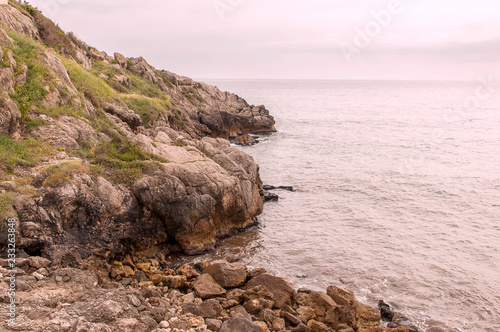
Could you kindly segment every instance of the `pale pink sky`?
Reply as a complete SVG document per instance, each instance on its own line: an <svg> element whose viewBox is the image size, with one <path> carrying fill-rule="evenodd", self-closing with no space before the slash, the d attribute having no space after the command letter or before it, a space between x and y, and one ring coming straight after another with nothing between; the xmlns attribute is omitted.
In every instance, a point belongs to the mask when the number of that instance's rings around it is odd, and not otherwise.
<svg viewBox="0 0 500 332"><path fill-rule="evenodd" d="M117 51L127 56L143 56L155 67L198 78L339 79L476 79L489 75L500 77L500 1L486 0L463 1L451 0L203 0L150 0L146 1L116 0L32 0L31 2L67 31L71 31L91 45L110 54ZM372 13L390 10L394 11L381 24L377 22ZM370 28L372 37L360 37L358 31ZM346 58L340 47L358 50Z"/></svg>

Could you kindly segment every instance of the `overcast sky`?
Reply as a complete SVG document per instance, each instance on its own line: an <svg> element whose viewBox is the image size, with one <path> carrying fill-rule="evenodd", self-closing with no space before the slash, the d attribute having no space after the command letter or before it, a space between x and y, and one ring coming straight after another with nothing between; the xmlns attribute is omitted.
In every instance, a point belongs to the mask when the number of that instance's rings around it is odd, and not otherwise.
<svg viewBox="0 0 500 332"><path fill-rule="evenodd" d="M30 0L32 4L40 9L67 32L72 31L90 45L112 54L117 51L127 56L143 56L155 67L195 78L280 79L476 79L490 75L500 76L500 1L492 0L275 0L78 0Z"/></svg>

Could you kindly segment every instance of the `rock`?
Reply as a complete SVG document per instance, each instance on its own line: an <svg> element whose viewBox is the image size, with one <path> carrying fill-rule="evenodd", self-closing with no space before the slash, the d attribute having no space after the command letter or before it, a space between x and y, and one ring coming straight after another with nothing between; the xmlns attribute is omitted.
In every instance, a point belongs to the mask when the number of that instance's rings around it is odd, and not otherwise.
<svg viewBox="0 0 500 332"><path fill-rule="evenodd" d="M256 268L247 273L247 280L249 280L255 277L267 272L266 269L262 268Z"/></svg>
<svg viewBox="0 0 500 332"><path fill-rule="evenodd" d="M13 6L2 6L2 10L0 10L0 21L4 27L8 30L13 30L26 35L34 39L39 39L40 37L37 27L32 19L28 16L23 14ZM2 43L5 42L5 34L0 40L2 40ZM9 40L7 38L7 43Z"/></svg>
<svg viewBox="0 0 500 332"><path fill-rule="evenodd" d="M316 314L314 309L312 307L306 306L301 306L296 310L299 319L306 324L311 319L312 319L316 318Z"/></svg>
<svg viewBox="0 0 500 332"><path fill-rule="evenodd" d="M286 327L285 320L281 318L275 318L272 322L272 331L278 331L285 330Z"/></svg>
<svg viewBox="0 0 500 332"><path fill-rule="evenodd" d="M256 143L255 139L251 136L248 134L244 134L235 138L234 140L237 145L252 145Z"/></svg>
<svg viewBox="0 0 500 332"><path fill-rule="evenodd" d="M11 137L13 137L19 132L20 126L21 114L19 109L16 103L7 97L2 97L1 90L5 88L9 92L13 92L12 71L9 67L4 69L0 69L0 135Z"/></svg>
<svg viewBox="0 0 500 332"><path fill-rule="evenodd" d="M211 275L204 273L196 279L197 280L193 283L193 287L199 297L203 299L216 297L225 295L226 293L225 289L220 286L213 278Z"/></svg>
<svg viewBox="0 0 500 332"><path fill-rule="evenodd" d="M187 277L183 275L178 276L178 275L174 276L165 276L164 279L164 284L168 287L174 289L180 289L184 288L187 282Z"/></svg>
<svg viewBox="0 0 500 332"><path fill-rule="evenodd" d="M132 82L127 76L123 75L116 75L111 79L114 81L120 84L124 85L128 87L132 87Z"/></svg>
<svg viewBox="0 0 500 332"><path fill-rule="evenodd" d="M176 272L177 274L186 276L189 279L193 278L197 278L200 274L196 271L196 269L191 266L187 264L185 264L176 270Z"/></svg>
<svg viewBox="0 0 500 332"><path fill-rule="evenodd" d="M310 320L307 325L313 332L326 332L333 331L333 330L324 324L315 320Z"/></svg>
<svg viewBox="0 0 500 332"><path fill-rule="evenodd" d="M408 327L404 326L401 326L396 328L382 327L364 327L359 329L358 332L409 332L409 331Z"/></svg>
<svg viewBox="0 0 500 332"><path fill-rule="evenodd" d="M122 54L115 52L114 55L114 59L122 68L127 69L127 58L122 55Z"/></svg>
<svg viewBox="0 0 500 332"><path fill-rule="evenodd" d="M262 329L256 324L250 321L243 318L237 317L238 318L233 318L223 323L219 332L244 332L242 331L249 332L262 332Z"/></svg>
<svg viewBox="0 0 500 332"><path fill-rule="evenodd" d="M386 321L392 321L394 317L394 314L391 309L390 305L386 303L382 300L380 300L378 304L379 309L381 314L381 318Z"/></svg>
<svg viewBox="0 0 500 332"><path fill-rule="evenodd" d="M357 312L357 317L359 326L378 326L380 323L381 315L380 311L372 307L356 301L355 305Z"/></svg>
<svg viewBox="0 0 500 332"><path fill-rule="evenodd" d="M159 273L156 273L152 275L150 279L156 285L160 284L163 280L163 275ZM177 287L173 287L171 288L175 288Z"/></svg>
<svg viewBox="0 0 500 332"><path fill-rule="evenodd" d="M137 331L139 325L139 321L137 319L131 318L121 318L123 319L118 319L116 322L117 329L120 331L127 332L133 332Z"/></svg>
<svg viewBox="0 0 500 332"><path fill-rule="evenodd" d="M259 326L262 330L264 332L270 332L270 331L267 324L265 322L259 321L255 321L254 323Z"/></svg>
<svg viewBox="0 0 500 332"><path fill-rule="evenodd" d="M290 282L284 278L273 276L267 273L264 273L250 280L247 284L246 288L250 289L256 286L264 286L273 294L276 308L282 308L285 304L292 305L295 303L295 293L293 288Z"/></svg>
<svg viewBox="0 0 500 332"><path fill-rule="evenodd" d="M3 181L5 182L0 182L0 189L7 190L15 191L17 188L15 181Z"/></svg>
<svg viewBox="0 0 500 332"><path fill-rule="evenodd" d="M264 202L275 202L279 201L279 196L277 194L266 192L264 192L263 198Z"/></svg>
<svg viewBox="0 0 500 332"><path fill-rule="evenodd" d="M208 329L216 332L219 331L222 325L222 321L217 319L205 319L205 324L206 324Z"/></svg>
<svg viewBox="0 0 500 332"><path fill-rule="evenodd" d="M290 329L291 332L311 332L311 329L307 326L305 324L301 323L296 327Z"/></svg>
<svg viewBox="0 0 500 332"><path fill-rule="evenodd" d="M274 302L266 299L258 298L260 299L253 299L246 302L245 302L243 306L248 313L252 314L256 314L263 310L263 309L267 308L271 309L273 306Z"/></svg>
<svg viewBox="0 0 500 332"><path fill-rule="evenodd" d="M245 297L244 298L245 291L241 289L235 288L237 289L230 290L227 294L226 296L227 300L234 300L238 302L239 303L241 303Z"/></svg>
<svg viewBox="0 0 500 332"><path fill-rule="evenodd" d="M133 129L137 128L137 127L142 125L142 121L139 115L137 114L132 110L126 108L111 104L109 104L104 107L105 111L111 114L115 115L121 120L126 123Z"/></svg>
<svg viewBox="0 0 500 332"><path fill-rule="evenodd" d="M291 313L287 312L281 311L280 315L287 321L294 325L298 325L303 322L296 316Z"/></svg>
<svg viewBox="0 0 500 332"><path fill-rule="evenodd" d="M136 268L142 271L148 271L150 269L151 265L151 263L147 262L145 263L138 263L136 264Z"/></svg>
<svg viewBox="0 0 500 332"><path fill-rule="evenodd" d="M252 320L249 313L246 310L243 306L239 305L230 309L229 312L230 317L234 318L239 317L246 319L251 321Z"/></svg>
<svg viewBox="0 0 500 332"><path fill-rule="evenodd" d="M315 312L316 316L321 320L325 317L327 311L332 307L337 306L333 299L326 294L321 292L311 292L308 296L307 303Z"/></svg>
<svg viewBox="0 0 500 332"><path fill-rule="evenodd" d="M338 305L344 306L353 304L356 299L354 295L351 291L349 291L339 288L335 286L329 286L327 289L327 295L331 297Z"/></svg>
<svg viewBox="0 0 500 332"><path fill-rule="evenodd" d="M7 35L6 31L0 28L0 46L9 46L15 41Z"/></svg>
<svg viewBox="0 0 500 332"><path fill-rule="evenodd" d="M138 297L132 294L128 295L127 297L130 304L136 307L140 307L141 306L141 302Z"/></svg>
<svg viewBox="0 0 500 332"><path fill-rule="evenodd" d="M224 260L219 260L214 262L202 272L207 273L211 275L215 280L219 284L224 288L232 288L237 287L245 283L247 277L245 264L241 263L230 263Z"/></svg>
<svg viewBox="0 0 500 332"><path fill-rule="evenodd" d="M209 318L214 319L218 317L221 313L223 309L219 302L214 299L209 299L200 304L192 303L186 303L181 305L182 309L185 313L190 313L196 316L200 316L204 318Z"/></svg>
<svg viewBox="0 0 500 332"><path fill-rule="evenodd" d="M49 260L45 258L37 256L31 256L27 258L27 262L31 267L36 269L45 268L50 266L52 262Z"/></svg>
<svg viewBox="0 0 500 332"><path fill-rule="evenodd" d="M88 52L89 56L94 59L101 61L107 61L109 56L108 56L106 52L102 51L98 51L97 49L93 48L91 48Z"/></svg>

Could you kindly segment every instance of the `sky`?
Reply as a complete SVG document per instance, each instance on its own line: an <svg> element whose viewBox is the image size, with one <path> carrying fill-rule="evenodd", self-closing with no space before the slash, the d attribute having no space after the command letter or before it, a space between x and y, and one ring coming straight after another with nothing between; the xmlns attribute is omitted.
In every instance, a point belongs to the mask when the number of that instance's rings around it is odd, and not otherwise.
<svg viewBox="0 0 500 332"><path fill-rule="evenodd" d="M460 1L452 0L168 0L31 0L30 2L67 32L71 31L90 45L111 55L117 51L128 57L143 56L152 66L195 78L268 79L476 79L489 76L500 77L500 1L488 0Z"/></svg>

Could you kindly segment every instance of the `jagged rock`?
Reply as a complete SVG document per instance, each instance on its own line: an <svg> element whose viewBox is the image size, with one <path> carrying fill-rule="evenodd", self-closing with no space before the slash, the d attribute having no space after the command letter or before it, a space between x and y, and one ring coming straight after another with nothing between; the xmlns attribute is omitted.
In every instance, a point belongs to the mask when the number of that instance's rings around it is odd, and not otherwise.
<svg viewBox="0 0 500 332"><path fill-rule="evenodd" d="M106 52L102 51L98 51L97 49L93 48L91 48L88 52L89 56L94 59L101 61L108 61L109 57Z"/></svg>
<svg viewBox="0 0 500 332"><path fill-rule="evenodd" d="M306 306L301 306L295 311L297 311L298 317L301 321L307 324L307 322L311 319L312 319L316 318L316 314L314 309L312 307Z"/></svg>
<svg viewBox="0 0 500 332"><path fill-rule="evenodd" d="M74 90L76 89L73 84L69 76L67 71L62 62L59 58L50 52L46 50L43 55L42 62L50 68L56 76L66 84L74 94Z"/></svg>
<svg viewBox="0 0 500 332"><path fill-rule="evenodd" d="M353 304L355 300L355 298L354 294L350 291L339 288L335 286L329 286L327 289L327 295L331 297L338 305L344 306Z"/></svg>
<svg viewBox="0 0 500 332"><path fill-rule="evenodd" d="M221 296L226 294L225 289L220 286L213 278L210 274L203 274L199 276L193 284L193 287L199 297L203 299L216 297Z"/></svg>
<svg viewBox="0 0 500 332"><path fill-rule="evenodd" d="M128 69L147 79L153 83L157 83L158 82L158 78L155 72L143 57L138 57L140 58L131 58L129 62L133 65L128 67Z"/></svg>
<svg viewBox="0 0 500 332"><path fill-rule="evenodd" d="M2 99L0 95L0 135L11 137L15 136L18 131L20 127L19 122L21 118L21 113L16 103L9 98ZM2 80L1 76L3 71L0 68L0 85ZM11 70L9 68L3 70Z"/></svg>
<svg viewBox="0 0 500 332"><path fill-rule="evenodd" d="M223 309L218 300L213 299L209 299L200 304L194 303L188 303L180 305L185 313L192 313L193 315L200 316L204 318L209 318L214 319L218 317L221 313Z"/></svg>
<svg viewBox="0 0 500 332"><path fill-rule="evenodd" d="M235 143L239 145L251 145L256 143L255 139L251 136L248 134L244 134L239 136L234 139Z"/></svg>
<svg viewBox="0 0 500 332"><path fill-rule="evenodd" d="M75 53L75 57L78 62L79 63L80 63L85 70L90 70L92 65L90 58L88 57L86 52L85 52L79 48L77 48Z"/></svg>
<svg viewBox="0 0 500 332"><path fill-rule="evenodd" d="M273 295L275 300L275 304L274 304L276 308L282 308L285 304L292 305L295 303L295 293L293 288L290 282L283 278L264 273L250 280L247 284L247 290L256 286L265 286Z"/></svg>
<svg viewBox="0 0 500 332"><path fill-rule="evenodd" d="M112 79L116 82L120 84L124 85L128 87L132 87L132 82L127 76L123 75L115 75Z"/></svg>
<svg viewBox="0 0 500 332"><path fill-rule="evenodd" d="M219 260L214 262L202 272L207 273L211 275L222 287L227 288L232 288L237 287L243 284L246 280L246 268L245 264L241 263L230 263L225 260Z"/></svg>
<svg viewBox="0 0 500 332"><path fill-rule="evenodd" d="M23 14L15 8L11 6L2 6L0 9L0 20L7 29L16 31L24 34L34 39L40 39L38 29L35 24L31 18Z"/></svg>
<svg viewBox="0 0 500 332"><path fill-rule="evenodd" d="M117 116L118 118L126 123L133 128L135 128L142 125L142 121L139 115L137 114L132 110L126 108L111 104L109 104L105 106L104 110L109 113Z"/></svg>
<svg viewBox="0 0 500 332"><path fill-rule="evenodd" d="M115 52L114 54L114 58L122 68L127 69L127 58L122 55L122 54Z"/></svg>
<svg viewBox="0 0 500 332"><path fill-rule="evenodd" d="M10 68L0 68L0 92L7 92L13 94L14 92L14 84L13 77L14 71ZM7 97L4 99L8 99Z"/></svg>
<svg viewBox="0 0 500 332"><path fill-rule="evenodd" d="M337 306L334 300L326 294L321 292L311 292L308 296L307 300L307 304L314 310L317 317L321 320L325 317L327 311L332 307L336 307Z"/></svg>
<svg viewBox="0 0 500 332"><path fill-rule="evenodd" d="M5 30L0 28L0 46L9 46L13 43L13 39L8 36ZM1 59L3 57L3 53L1 58L0 56Z"/></svg>

